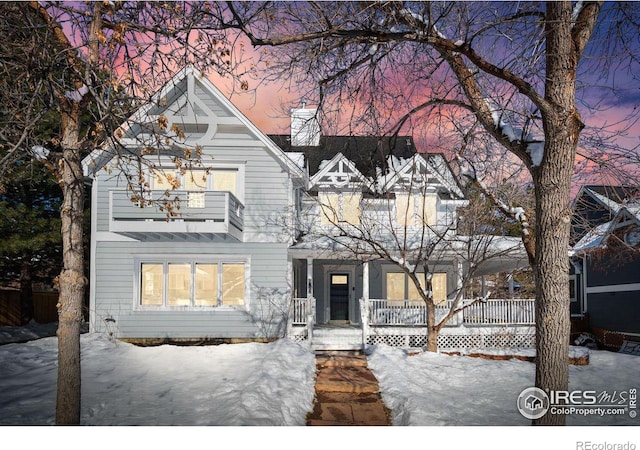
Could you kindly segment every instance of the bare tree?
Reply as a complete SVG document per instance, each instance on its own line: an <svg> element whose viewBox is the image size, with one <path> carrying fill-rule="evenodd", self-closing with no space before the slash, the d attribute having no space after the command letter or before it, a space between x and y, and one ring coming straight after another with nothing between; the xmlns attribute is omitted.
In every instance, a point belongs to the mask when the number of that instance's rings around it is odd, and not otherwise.
<svg viewBox="0 0 640 450"><path fill-rule="evenodd" d="M392 132L401 127L421 127L445 133L448 138L435 144L453 143L467 160L476 160L474 149L481 141L506 150L511 158L526 168L535 190L535 233L526 225L531 214L495 199L504 212L521 221L536 279L537 355L536 386L546 390L567 390L568 384L569 312L568 261L571 183L574 170L583 164L610 167L637 169L637 154L603 139L621 134L620 128L609 135L604 127L579 141L585 125L581 112L589 114L591 96L600 86L616 86L612 71L622 69L631 80L638 65L637 4L612 5L595 2L552 2L543 3L401 2L360 3L320 3L228 4L234 15L233 24L243 31L256 47L263 47L274 77L286 75L310 86L309 95L339 114L354 130L365 131L372 126ZM533 424L565 424L563 415L546 415Z"/></svg>
<svg viewBox="0 0 640 450"><path fill-rule="evenodd" d="M27 158L40 159L54 175L62 189L63 203L61 208L63 252L63 269L59 276L58 379L56 424L78 424L80 420L80 328L86 281L84 273L83 244L84 182L82 158L98 147L126 169L126 182L131 191L140 192L148 188L137 170L142 163L153 164L150 158L140 159L144 155L169 153L176 157L176 164L182 167L181 160L197 161L198 150L184 145L184 131L176 124L170 125L160 116L128 117L152 99L152 95L182 67L189 64L224 75L233 74L237 66L242 51L232 52L233 47L212 11L219 6L178 2L164 3L116 2L67 3L28 2L3 3L0 7L0 100L2 106L0 121L0 177L10 177L14 166ZM136 126L146 126L148 142L127 142L127 131ZM247 77L238 76L238 89L248 89ZM49 127L44 134L41 129L44 123ZM161 104L162 99L155 98L156 104Z"/></svg>
<svg viewBox="0 0 640 450"><path fill-rule="evenodd" d="M485 270L487 265L499 261L507 270L521 267L527 260L523 245L517 237L507 237L495 226L496 217L481 196L474 195L471 202L463 199L463 194L454 180L447 177L446 171L448 167L442 155L417 155L407 160L390 156L384 165L386 169L379 168L377 180L369 179L358 186L336 191L321 190L304 198L301 222L297 226L301 233L298 244L319 250L331 248L334 256L338 255L347 260L369 261L382 260L396 265L410 279L405 306L418 306L423 303L426 307L427 351L435 352L438 348L438 334L453 317L487 299L488 295L469 299L464 296L473 279ZM458 200L447 206L445 211L436 212L437 188L433 182L434 170L455 190L444 195ZM446 280L437 276L449 271L455 281L455 288L449 289ZM464 218L464 225L458 222L458 207ZM406 317L397 320L408 320L407 325L417 318ZM395 304L401 299L390 299L388 303Z"/></svg>

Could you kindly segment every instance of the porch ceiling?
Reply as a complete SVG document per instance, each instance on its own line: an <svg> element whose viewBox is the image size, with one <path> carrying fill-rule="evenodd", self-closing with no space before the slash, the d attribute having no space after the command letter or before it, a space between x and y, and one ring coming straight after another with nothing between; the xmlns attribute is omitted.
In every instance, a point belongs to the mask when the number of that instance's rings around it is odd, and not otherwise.
<svg viewBox="0 0 640 450"><path fill-rule="evenodd" d="M466 260L465 255L482 253L484 260L478 264L477 276L521 269L528 267L528 259L520 238L514 237L492 236L488 240L486 236L465 237L457 236L434 251L432 255L434 259L445 260L459 259ZM357 259L366 260L368 252L365 245L350 237L339 236L333 237L323 236L315 239L304 239L289 248L289 253L293 258L300 259L312 258L317 259L354 259L357 255ZM372 254L370 260L381 259ZM478 251L479 245L483 246L484 251ZM400 256L400 248L395 251ZM485 239L484 243L478 244L474 242L481 242ZM474 247L476 251L469 251ZM391 246L387 247L391 250Z"/></svg>

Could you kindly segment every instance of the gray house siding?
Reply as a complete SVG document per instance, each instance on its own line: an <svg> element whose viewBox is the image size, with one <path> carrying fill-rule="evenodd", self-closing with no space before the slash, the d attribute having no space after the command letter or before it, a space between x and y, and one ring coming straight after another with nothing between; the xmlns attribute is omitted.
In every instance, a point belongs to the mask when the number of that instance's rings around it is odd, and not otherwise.
<svg viewBox="0 0 640 450"><path fill-rule="evenodd" d="M96 153L84 161L86 172L93 176L91 316L93 330L112 332L121 338L249 338L274 337L281 329L291 293L291 270L287 251L292 231L283 226L291 207L294 187L303 181L304 173L296 167L205 80L196 72L187 68L163 93L166 107L155 106L147 113L154 117L161 114L185 126L186 144L202 148L202 168L238 169L235 196L242 205L238 205L235 200L222 202L219 195L206 195L206 206L186 206L201 215L197 221L177 216L165 225L149 206L149 217L145 216L144 210L128 212L121 194L127 187L122 171L108 159L108 153ZM223 289L235 289L234 300L241 291L238 274L232 276L229 286L221 285L223 264L244 264L244 305L197 306L196 293L198 263L218 264L218 269L208 268L219 276L217 301L221 303ZM154 300L141 305L142 264L157 264L162 266L161 272L147 273ZM113 226L113 191L118 191L119 226ZM169 279L174 279L174 302L192 306L168 306ZM168 272L171 263L180 263L187 272ZM160 158L162 168L173 169L169 155ZM203 303L216 300L216 294L211 294ZM185 109L180 105L193 105L192 113ZM184 191L177 189L171 195L185 195ZM153 215L152 227L144 225ZM134 124L132 134L141 128ZM220 220L221 211L227 220Z"/></svg>
<svg viewBox="0 0 640 450"><path fill-rule="evenodd" d="M626 262L611 260L595 260L589 257L588 262L588 287L604 286L625 284L640 283L640 257Z"/></svg>
<svg viewBox="0 0 640 450"><path fill-rule="evenodd" d="M205 337L265 337L279 324L262 322L267 319L274 321L280 320L290 294L287 289L288 283L287 244L263 243L246 244L149 242L132 242L97 242L95 292L96 299L94 327L96 331L111 331L123 338L160 338L169 337L182 338ZM228 308L185 308L181 310L146 310L137 306L138 297L136 276L140 276L135 264L140 260L159 261L181 261L186 259L205 260L209 258L236 259L246 260L249 296L245 299L246 307Z"/></svg>
<svg viewBox="0 0 640 450"><path fill-rule="evenodd" d="M289 176L263 147L244 147L233 149L205 148L205 154L214 155L215 164L239 161L238 155L243 155L244 169L244 221L243 242L234 244L206 240L190 242L194 238L188 235L168 236L159 242L139 241L114 242L113 233L108 233L110 217L109 190L122 188L122 181L103 172L95 184L96 194L96 231L100 233L96 237L94 294L95 301L94 326L95 331L105 331L108 326L122 338L264 337L280 325L273 323L266 325L260 321L262 315L276 321L285 307L288 296L287 235L283 234L282 219L289 206ZM251 294L248 300L249 311L135 311L135 259L142 255L155 255L167 260L184 255L223 255L241 256L250 261L250 274Z"/></svg>
<svg viewBox="0 0 640 450"><path fill-rule="evenodd" d="M631 333L640 333L640 317L638 313L640 309L640 291L634 291L630 292L616 292L589 294L588 300L589 316L590 325L593 327L611 331Z"/></svg>
<svg viewBox="0 0 640 450"><path fill-rule="evenodd" d="M613 261L606 262L589 260L587 272L586 300L590 323L591 327L600 328L611 331L633 333L640 333L640 259L635 259L624 263Z"/></svg>

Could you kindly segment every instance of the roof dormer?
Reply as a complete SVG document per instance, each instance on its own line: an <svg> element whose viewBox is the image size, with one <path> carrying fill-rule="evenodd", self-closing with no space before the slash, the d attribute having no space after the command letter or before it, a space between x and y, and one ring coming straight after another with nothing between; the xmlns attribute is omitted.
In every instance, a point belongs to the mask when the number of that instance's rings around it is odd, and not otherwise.
<svg viewBox="0 0 640 450"><path fill-rule="evenodd" d="M318 172L310 179L310 188L315 189L347 189L351 190L356 189L360 190L364 187L368 188L370 184L369 180L358 170L353 162L348 159L341 153L337 153L331 160L326 160L321 162Z"/></svg>

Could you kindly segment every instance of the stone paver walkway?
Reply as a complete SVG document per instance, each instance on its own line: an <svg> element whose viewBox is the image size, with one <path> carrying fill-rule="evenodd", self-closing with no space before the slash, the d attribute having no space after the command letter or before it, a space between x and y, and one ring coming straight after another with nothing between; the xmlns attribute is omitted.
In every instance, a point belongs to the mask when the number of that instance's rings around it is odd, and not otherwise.
<svg viewBox="0 0 640 450"><path fill-rule="evenodd" d="M378 382L367 366L366 356L353 354L347 352L316 356L317 373L315 402L313 412L307 417L307 425L314 426L383 426L390 425L390 412L384 405L379 392Z"/></svg>

